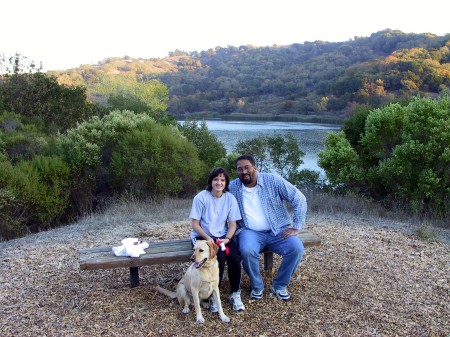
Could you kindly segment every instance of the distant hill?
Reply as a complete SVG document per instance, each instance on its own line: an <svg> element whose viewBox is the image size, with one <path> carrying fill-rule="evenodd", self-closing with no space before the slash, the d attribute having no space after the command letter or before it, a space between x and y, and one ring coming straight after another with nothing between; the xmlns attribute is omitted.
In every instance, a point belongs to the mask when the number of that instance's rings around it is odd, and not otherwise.
<svg viewBox="0 0 450 337"><path fill-rule="evenodd" d="M376 107L388 102L409 98L416 95L435 96L443 92L448 92L450 87L450 34L439 36L431 34L407 34L400 31L387 29L373 34L369 37L359 37L343 42L329 42L319 41L283 46L261 47L245 46L210 49L206 51L185 52L178 50L171 52L167 58L158 59L108 58L95 65L84 65L79 68L51 73L57 76L59 82L69 85L85 85L90 98L95 102L106 103L108 95L122 83L151 80L157 80L168 86L170 100L168 112L177 117L202 116L228 118L270 118L297 119L314 118L322 120L346 117L356 106L365 105Z"/></svg>

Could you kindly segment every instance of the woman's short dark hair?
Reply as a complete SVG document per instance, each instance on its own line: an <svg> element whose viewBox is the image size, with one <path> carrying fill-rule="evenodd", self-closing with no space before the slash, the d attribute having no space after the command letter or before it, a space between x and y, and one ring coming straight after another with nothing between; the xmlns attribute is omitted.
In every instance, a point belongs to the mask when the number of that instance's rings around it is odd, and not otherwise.
<svg viewBox="0 0 450 337"><path fill-rule="evenodd" d="M235 166L237 166L237 162L241 160L247 160L253 165L251 166L256 166L256 162L253 156L249 155L242 155L238 157L235 161Z"/></svg>
<svg viewBox="0 0 450 337"><path fill-rule="evenodd" d="M205 188L209 191L212 191L212 182L214 178L222 174L224 175L226 182L224 191L229 191L229 186L230 180L229 176L227 172L224 168L220 167L219 167L211 170L211 171L209 174L207 182L207 188Z"/></svg>

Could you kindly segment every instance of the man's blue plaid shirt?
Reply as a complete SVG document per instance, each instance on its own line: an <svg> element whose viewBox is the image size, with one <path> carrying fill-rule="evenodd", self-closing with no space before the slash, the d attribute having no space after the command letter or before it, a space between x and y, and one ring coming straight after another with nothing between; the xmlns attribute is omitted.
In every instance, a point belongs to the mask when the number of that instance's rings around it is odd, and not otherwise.
<svg viewBox="0 0 450 337"><path fill-rule="evenodd" d="M282 228L288 226L292 223L292 227L300 230L306 220L307 204L305 196L293 185L281 177L273 174L258 172L257 186L262 205L267 219L271 227L272 232L276 235L280 232ZM238 178L230 182L229 188L230 192L236 197L242 216L242 220L238 221L238 229L237 233L244 228L248 226L246 215L243 211L243 194L242 196L243 184ZM285 205L285 201L289 202L292 206L293 218L291 222L291 217Z"/></svg>

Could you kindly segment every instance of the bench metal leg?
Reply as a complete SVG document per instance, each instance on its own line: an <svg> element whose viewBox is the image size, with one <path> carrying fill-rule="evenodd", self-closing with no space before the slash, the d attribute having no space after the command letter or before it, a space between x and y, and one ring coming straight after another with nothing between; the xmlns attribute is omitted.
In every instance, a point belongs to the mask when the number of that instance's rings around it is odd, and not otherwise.
<svg viewBox="0 0 450 337"><path fill-rule="evenodd" d="M130 267L130 287L133 288L139 286L139 271L138 267Z"/></svg>
<svg viewBox="0 0 450 337"><path fill-rule="evenodd" d="M264 255L264 270L270 272L272 271L273 267L273 252L265 252Z"/></svg>

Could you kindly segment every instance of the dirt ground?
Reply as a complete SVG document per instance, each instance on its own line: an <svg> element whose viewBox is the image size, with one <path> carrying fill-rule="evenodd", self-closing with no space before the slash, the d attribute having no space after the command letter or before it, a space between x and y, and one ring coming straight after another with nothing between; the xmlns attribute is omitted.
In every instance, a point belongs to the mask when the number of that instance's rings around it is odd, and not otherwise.
<svg viewBox="0 0 450 337"><path fill-rule="evenodd" d="M278 300L266 290L262 301L249 301L249 282L245 272L242 282L242 298L246 307L244 312L234 313L228 303L228 287L226 277L221 286L221 296L225 312L231 319L230 323L222 323L217 315L205 311L206 324L196 325L194 312L183 315L177 301L152 290L157 285L173 290L189 264L175 264L140 268L141 285L133 289L129 288L129 273L127 269L118 270L80 271L78 263L78 249L106 245L120 245L120 240L126 237L138 237L148 242L168 239L187 238L190 226L182 210L177 220L162 221L151 216L124 216L118 219L106 214L87 217L72 225L6 242L0 242L0 336L131 336L405 336L450 336L450 295L449 288L450 244L423 241L413 235L406 224L397 224L388 221L363 219L342 215L328 216L314 214L309 216L306 228L322 238L322 246L307 249L305 257L289 288L293 300L287 303ZM273 275L265 275L265 287L269 289ZM275 268L280 260L275 257Z"/></svg>

